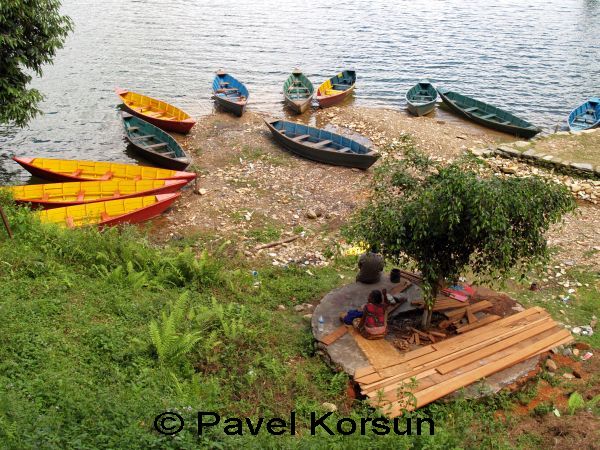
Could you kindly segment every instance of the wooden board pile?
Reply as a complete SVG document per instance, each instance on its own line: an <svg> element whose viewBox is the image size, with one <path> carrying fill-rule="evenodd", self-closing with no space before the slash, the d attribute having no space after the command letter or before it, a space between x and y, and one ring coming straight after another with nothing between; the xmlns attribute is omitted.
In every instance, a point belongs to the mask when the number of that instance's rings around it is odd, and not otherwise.
<svg viewBox="0 0 600 450"><path fill-rule="evenodd" d="M360 347L372 365L355 370L354 378L372 405L391 417L400 416L403 411L419 408L454 391L555 347L572 341L572 337L568 330L560 328L542 308L535 307L481 326L475 331L469 331L454 337L404 353L399 353L386 341L368 341L361 343L361 339L355 335Z"/></svg>

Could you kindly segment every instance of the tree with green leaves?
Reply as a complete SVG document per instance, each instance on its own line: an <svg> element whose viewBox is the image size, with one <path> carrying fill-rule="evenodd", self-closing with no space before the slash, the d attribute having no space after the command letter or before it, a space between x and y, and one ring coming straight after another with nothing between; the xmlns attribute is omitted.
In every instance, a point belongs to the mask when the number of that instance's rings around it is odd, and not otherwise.
<svg viewBox="0 0 600 450"><path fill-rule="evenodd" d="M433 306L439 292L447 282L457 282L460 275L468 271L483 280L504 279L515 270L524 272L537 263L547 259L548 252L545 232L565 214L576 207L570 192L563 186L537 177L521 178L503 178L493 175L483 175L476 170L477 162L464 160L445 165L435 162L408 146L404 160L390 160L377 170L374 183L374 193L369 203L357 212L345 233L349 240L379 246L386 257L397 263L412 262L422 274L425 308L422 321L423 329L430 326Z"/></svg>
<svg viewBox="0 0 600 450"><path fill-rule="evenodd" d="M40 112L38 105L43 98L42 94L37 90L29 87L33 73L41 77L44 64L51 64L57 50L62 47L66 37L73 27L72 20L60 13L61 2L57 0L1 0L0 5L0 123L12 123L18 126L23 126Z"/></svg>

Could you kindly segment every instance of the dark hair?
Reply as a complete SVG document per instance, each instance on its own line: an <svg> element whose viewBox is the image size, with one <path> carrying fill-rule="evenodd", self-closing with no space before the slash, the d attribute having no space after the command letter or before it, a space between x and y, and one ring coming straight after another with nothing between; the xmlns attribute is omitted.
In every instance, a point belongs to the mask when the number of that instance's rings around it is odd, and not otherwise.
<svg viewBox="0 0 600 450"><path fill-rule="evenodd" d="M372 303L376 304L380 304L383 302L383 298L382 294L380 290L372 290L369 295L369 296L372 300Z"/></svg>
<svg viewBox="0 0 600 450"><path fill-rule="evenodd" d="M378 253L379 251L378 247L375 243L374 245L371 245L370 250L370 252L374 253Z"/></svg>

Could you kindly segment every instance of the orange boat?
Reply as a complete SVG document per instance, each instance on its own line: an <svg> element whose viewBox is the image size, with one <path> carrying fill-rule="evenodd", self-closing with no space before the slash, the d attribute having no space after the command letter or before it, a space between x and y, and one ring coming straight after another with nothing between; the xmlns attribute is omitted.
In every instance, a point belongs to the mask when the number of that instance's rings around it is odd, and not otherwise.
<svg viewBox="0 0 600 450"><path fill-rule="evenodd" d="M19 204L30 204L34 207L47 209L113 200L177 192L181 188L187 184L187 180L141 180L137 181L127 180L119 181L94 181L11 186L2 189L10 192L15 202Z"/></svg>
<svg viewBox="0 0 600 450"><path fill-rule="evenodd" d="M128 112L139 117L148 122L166 131L182 133L188 133L196 122L191 116L182 110L168 103L134 92L124 89L116 89L115 91L122 101L124 109Z"/></svg>
<svg viewBox="0 0 600 450"><path fill-rule="evenodd" d="M164 212L179 197L181 193L164 194L115 200L71 206L46 210L37 213L42 223L52 223L71 228L94 225L101 228L126 223L139 223L153 218Z"/></svg>
<svg viewBox="0 0 600 450"><path fill-rule="evenodd" d="M58 182L81 181L94 181L127 180L138 181L144 179L164 180L170 179L191 181L196 178L196 173L136 165L99 161L72 160L26 157L13 157L13 159L33 175L46 180Z"/></svg>

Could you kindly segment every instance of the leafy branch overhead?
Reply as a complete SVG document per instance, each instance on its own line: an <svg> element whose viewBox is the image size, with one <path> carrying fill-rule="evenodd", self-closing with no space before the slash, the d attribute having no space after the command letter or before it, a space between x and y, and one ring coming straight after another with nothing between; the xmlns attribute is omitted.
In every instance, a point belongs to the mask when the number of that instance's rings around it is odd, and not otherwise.
<svg viewBox="0 0 600 450"><path fill-rule="evenodd" d="M565 213L574 209L574 200L565 187L536 177L524 178L502 178L495 176L483 177L476 169L477 161L464 159L447 165L440 164L418 152L409 144L405 144L406 150L404 160L389 160L378 169L374 183L374 192L370 203L356 214L345 234L352 240L379 246L387 257L398 263L414 262L423 275L428 306L432 304L442 283L455 281L468 267L472 273L484 278L504 278L517 267L524 270L537 261L544 260L548 255L545 233L553 223L558 222Z"/></svg>
<svg viewBox="0 0 600 450"><path fill-rule="evenodd" d="M13 123L19 126L23 126L40 112L38 104L44 98L39 91L28 86L32 79L32 72L41 77L44 64L51 64L57 50L62 48L65 38L74 27L71 19L60 14L61 1L56 0L1 0L0 5L0 93L0 123Z"/></svg>

